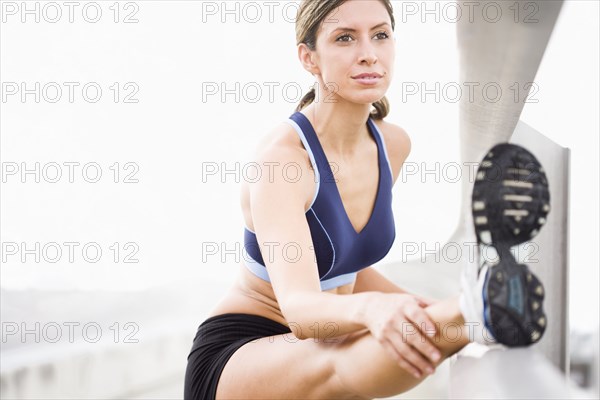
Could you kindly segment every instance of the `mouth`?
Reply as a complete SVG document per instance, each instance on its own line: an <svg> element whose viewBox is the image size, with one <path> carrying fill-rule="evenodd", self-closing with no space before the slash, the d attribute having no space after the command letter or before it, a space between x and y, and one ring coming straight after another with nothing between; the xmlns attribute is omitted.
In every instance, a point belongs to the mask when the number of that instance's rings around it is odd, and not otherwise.
<svg viewBox="0 0 600 400"><path fill-rule="evenodd" d="M382 77L382 75L377 73L365 73L351 77L354 79L378 79Z"/></svg>

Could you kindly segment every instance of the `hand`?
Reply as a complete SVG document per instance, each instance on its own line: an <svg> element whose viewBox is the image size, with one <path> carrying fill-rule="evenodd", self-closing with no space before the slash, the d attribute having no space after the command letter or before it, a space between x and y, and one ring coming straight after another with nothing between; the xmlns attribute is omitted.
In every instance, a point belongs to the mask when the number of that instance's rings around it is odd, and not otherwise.
<svg viewBox="0 0 600 400"><path fill-rule="evenodd" d="M439 300L413 294L412 295L418 302L420 307L425 308L434 304L438 302Z"/></svg>
<svg viewBox="0 0 600 400"><path fill-rule="evenodd" d="M435 325L421 305L430 300L409 294L389 293L378 293L372 297L367 309L365 324L373 335L399 364L403 368L419 379L424 374L432 374L435 370L435 363L442 359L439 351L433 344L432 339L435 334Z"/></svg>

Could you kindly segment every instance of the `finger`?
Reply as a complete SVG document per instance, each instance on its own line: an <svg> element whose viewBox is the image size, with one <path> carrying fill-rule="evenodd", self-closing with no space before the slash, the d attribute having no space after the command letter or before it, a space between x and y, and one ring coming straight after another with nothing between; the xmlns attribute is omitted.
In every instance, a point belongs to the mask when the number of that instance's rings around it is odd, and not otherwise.
<svg viewBox="0 0 600 400"><path fill-rule="evenodd" d="M389 352L400 367L418 379L422 378L422 373L417 367L410 363L402 353L402 349L401 346L403 345L400 341L400 347L395 343L389 339L384 339L382 343L385 349Z"/></svg>
<svg viewBox="0 0 600 400"><path fill-rule="evenodd" d="M417 303L419 307L424 308L428 307L432 304L428 302L420 299L417 299Z"/></svg>
<svg viewBox="0 0 600 400"><path fill-rule="evenodd" d="M415 367L419 370L420 373L425 373L429 374L433 373L435 369L435 365L433 364L408 342L401 332L397 331L387 334L387 339L391 342L405 360L410 362ZM414 331L418 332L415 327Z"/></svg>
<svg viewBox="0 0 600 400"><path fill-rule="evenodd" d="M399 350L390 340L386 338L381 341L382 345L391 356L398 365L412 374L417 377L420 377L420 371L416 368L408 363L403 357Z"/></svg>
<svg viewBox="0 0 600 400"><path fill-rule="evenodd" d="M424 308L429 306L435 303L436 301L436 300L420 296L415 296L419 306Z"/></svg>
<svg viewBox="0 0 600 400"><path fill-rule="evenodd" d="M432 365L414 348L409 344L401 342L402 343L398 344L400 350L403 358L414 367L417 368L420 373L429 375L434 373L435 369L433 365Z"/></svg>
<svg viewBox="0 0 600 400"><path fill-rule="evenodd" d="M398 364L402 368L408 372L416 378L419 379L422 377L422 373L416 368L411 364L403 358L401 358Z"/></svg>
<svg viewBox="0 0 600 400"><path fill-rule="evenodd" d="M432 363L433 365L441 359L441 354L430 338L426 337L421 330L416 327L415 324L405 320L402 324L399 330L404 338L404 342L410 344Z"/></svg>
<svg viewBox="0 0 600 400"><path fill-rule="evenodd" d="M404 311L406 318L416 326L419 330L425 334L430 337L434 337L436 333L436 327L434 323L426 312L421 308L416 305L407 305Z"/></svg>
<svg viewBox="0 0 600 400"><path fill-rule="evenodd" d="M429 339L424 336L420 331L417 331L416 334L407 335L405 341L409 345L423 358L426 360L427 364L433 368L435 368L436 363L441 359L441 354L437 348L431 343Z"/></svg>
<svg viewBox="0 0 600 400"><path fill-rule="evenodd" d="M398 364L402 368L418 379L422 379L421 378L423 375L420 371L404 358L401 358Z"/></svg>

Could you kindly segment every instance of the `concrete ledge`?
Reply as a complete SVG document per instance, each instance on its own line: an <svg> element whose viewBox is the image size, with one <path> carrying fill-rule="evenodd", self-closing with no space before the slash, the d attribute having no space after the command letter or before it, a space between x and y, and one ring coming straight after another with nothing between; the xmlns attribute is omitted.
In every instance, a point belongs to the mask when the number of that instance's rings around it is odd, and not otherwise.
<svg viewBox="0 0 600 400"><path fill-rule="evenodd" d="M569 399L573 398L586 399L596 398L593 394L582 390L568 380L562 372L556 367L533 346L526 348L514 348L490 347L472 343L452 357L450 373L450 399Z"/></svg>

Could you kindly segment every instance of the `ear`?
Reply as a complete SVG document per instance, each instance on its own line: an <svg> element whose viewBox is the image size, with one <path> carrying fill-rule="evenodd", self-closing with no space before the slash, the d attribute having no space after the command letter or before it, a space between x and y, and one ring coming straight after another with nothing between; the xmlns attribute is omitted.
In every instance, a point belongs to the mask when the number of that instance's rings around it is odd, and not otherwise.
<svg viewBox="0 0 600 400"><path fill-rule="evenodd" d="M301 63L305 70L309 71L312 75L316 75L320 74L320 70L315 61L316 54L310 50L306 44L300 43L298 46L298 56Z"/></svg>

